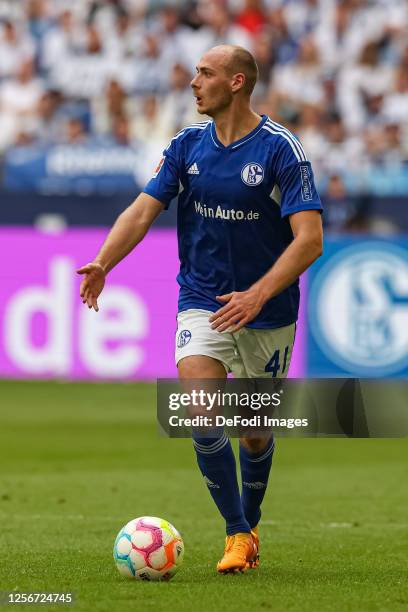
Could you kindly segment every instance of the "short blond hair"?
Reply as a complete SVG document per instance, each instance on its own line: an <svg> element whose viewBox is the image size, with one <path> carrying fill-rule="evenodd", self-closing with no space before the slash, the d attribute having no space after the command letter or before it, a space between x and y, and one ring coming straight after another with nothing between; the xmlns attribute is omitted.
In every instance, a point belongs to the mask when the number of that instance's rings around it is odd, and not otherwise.
<svg viewBox="0 0 408 612"><path fill-rule="evenodd" d="M231 49L231 54L226 66L227 71L232 74L241 73L245 74L245 83L243 89L245 93L249 96L252 94L258 78L258 67L253 56L249 51L242 47L237 45L228 45Z"/></svg>

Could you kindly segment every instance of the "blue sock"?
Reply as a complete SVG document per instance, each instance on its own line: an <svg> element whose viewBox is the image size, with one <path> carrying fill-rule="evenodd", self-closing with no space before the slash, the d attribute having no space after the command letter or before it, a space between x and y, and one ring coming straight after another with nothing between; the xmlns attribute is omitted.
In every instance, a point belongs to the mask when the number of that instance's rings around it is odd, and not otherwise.
<svg viewBox="0 0 408 612"><path fill-rule="evenodd" d="M226 532L228 536L240 532L249 532L250 528L243 511L237 478L235 458L230 441L223 432L219 438L202 438L193 436L193 441L197 457L197 462L213 499L226 522Z"/></svg>
<svg viewBox="0 0 408 612"><path fill-rule="evenodd" d="M241 497L243 510L246 518L251 528L255 527L259 522L261 515L261 511L260 507L264 497L271 468L274 448L274 440L273 436L265 449L258 453L251 453L240 443L240 460L242 483L242 493Z"/></svg>

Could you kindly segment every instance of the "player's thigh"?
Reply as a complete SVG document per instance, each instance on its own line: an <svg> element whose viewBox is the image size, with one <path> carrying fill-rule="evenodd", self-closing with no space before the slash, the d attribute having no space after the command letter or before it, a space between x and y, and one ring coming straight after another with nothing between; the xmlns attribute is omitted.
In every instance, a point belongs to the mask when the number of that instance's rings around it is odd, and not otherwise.
<svg viewBox="0 0 408 612"><path fill-rule="evenodd" d="M200 309L189 309L178 314L177 323L175 358L180 377L187 378L223 378L231 369L236 353L235 342L232 334L227 332L221 333L212 329L208 319L212 312Z"/></svg>
<svg viewBox="0 0 408 612"><path fill-rule="evenodd" d="M287 326L274 329L258 329L244 328L234 335L238 350L239 358L231 369L236 377L260 378L282 378L286 377L289 367L292 354L295 335L295 323Z"/></svg>

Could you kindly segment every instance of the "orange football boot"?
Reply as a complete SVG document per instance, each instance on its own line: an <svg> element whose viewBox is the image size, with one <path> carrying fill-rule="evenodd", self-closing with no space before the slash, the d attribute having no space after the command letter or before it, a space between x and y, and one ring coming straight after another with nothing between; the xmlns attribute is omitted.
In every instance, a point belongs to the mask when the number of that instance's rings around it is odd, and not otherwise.
<svg viewBox="0 0 408 612"><path fill-rule="evenodd" d="M250 533L238 533L231 536L227 536L226 539L225 549L223 558L217 563L217 571L224 574L241 572L245 571L248 566L247 563L256 563L257 553L257 549L254 536Z"/></svg>
<svg viewBox="0 0 408 612"><path fill-rule="evenodd" d="M256 569L259 565L259 538L258 525L251 530L251 534L254 542L254 547L256 551L254 556L247 560L246 568Z"/></svg>

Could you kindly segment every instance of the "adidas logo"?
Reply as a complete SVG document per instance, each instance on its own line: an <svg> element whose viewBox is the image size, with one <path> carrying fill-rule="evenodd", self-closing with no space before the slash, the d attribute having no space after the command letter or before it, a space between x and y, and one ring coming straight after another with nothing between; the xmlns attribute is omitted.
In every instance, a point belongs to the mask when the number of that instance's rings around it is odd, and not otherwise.
<svg viewBox="0 0 408 612"><path fill-rule="evenodd" d="M214 483L206 476L204 476L204 480L208 487L211 488L220 488L220 486L219 485Z"/></svg>
<svg viewBox="0 0 408 612"><path fill-rule="evenodd" d="M197 163L193 163L190 167L187 172L189 174L199 175L200 173L198 168Z"/></svg>

